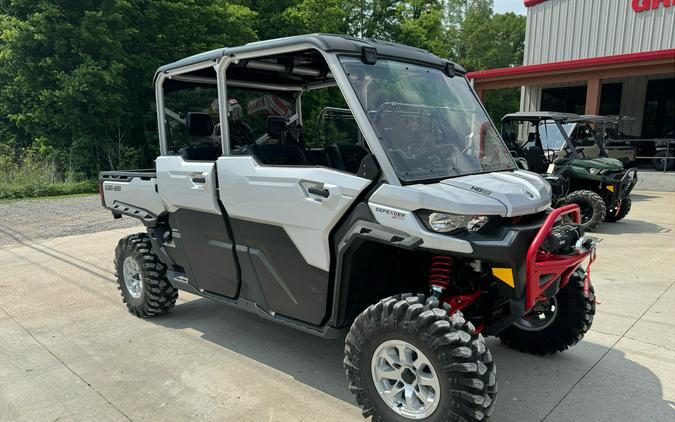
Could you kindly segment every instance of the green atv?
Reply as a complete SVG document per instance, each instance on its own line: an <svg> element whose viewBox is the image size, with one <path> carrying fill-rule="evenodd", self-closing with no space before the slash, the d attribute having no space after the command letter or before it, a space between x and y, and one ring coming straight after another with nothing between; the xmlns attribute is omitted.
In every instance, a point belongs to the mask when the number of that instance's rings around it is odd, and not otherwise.
<svg viewBox="0 0 675 422"><path fill-rule="evenodd" d="M502 135L513 154L524 168L542 175L548 180L552 187L554 206L576 203L581 209L581 225L587 230L592 230L604 221L615 222L621 220L629 213L631 206L630 193L637 182L637 169L633 168L626 170L620 160L608 157L600 139L585 117L574 114L551 112L519 112L506 115L502 119ZM592 142L598 144L601 152L599 157L587 158L581 146Z"/></svg>

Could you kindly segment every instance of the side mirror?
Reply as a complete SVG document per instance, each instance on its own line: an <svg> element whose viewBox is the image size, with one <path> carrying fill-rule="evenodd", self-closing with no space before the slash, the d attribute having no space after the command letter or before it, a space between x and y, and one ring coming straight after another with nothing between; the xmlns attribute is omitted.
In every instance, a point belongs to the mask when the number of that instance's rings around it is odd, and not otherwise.
<svg viewBox="0 0 675 422"><path fill-rule="evenodd" d="M521 157L514 157L515 160L518 167L523 170L529 170L529 166L526 159Z"/></svg>
<svg viewBox="0 0 675 422"><path fill-rule="evenodd" d="M372 154L368 153L361 161L358 172L357 171L357 176L367 179L371 180L375 180L379 174L379 168Z"/></svg>
<svg viewBox="0 0 675 422"><path fill-rule="evenodd" d="M210 136L213 134L214 126L211 116L207 113L195 112L188 112L186 120L186 128L189 135L194 136Z"/></svg>

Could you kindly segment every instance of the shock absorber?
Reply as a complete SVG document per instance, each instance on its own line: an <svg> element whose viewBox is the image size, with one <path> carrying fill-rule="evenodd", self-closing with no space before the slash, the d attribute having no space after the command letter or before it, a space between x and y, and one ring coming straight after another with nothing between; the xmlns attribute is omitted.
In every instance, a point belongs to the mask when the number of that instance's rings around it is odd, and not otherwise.
<svg viewBox="0 0 675 422"><path fill-rule="evenodd" d="M453 258L449 256L436 255L432 257L429 273L428 283L431 290L431 294L435 297L439 299L445 289L447 289L450 283L450 277L452 272L453 262Z"/></svg>

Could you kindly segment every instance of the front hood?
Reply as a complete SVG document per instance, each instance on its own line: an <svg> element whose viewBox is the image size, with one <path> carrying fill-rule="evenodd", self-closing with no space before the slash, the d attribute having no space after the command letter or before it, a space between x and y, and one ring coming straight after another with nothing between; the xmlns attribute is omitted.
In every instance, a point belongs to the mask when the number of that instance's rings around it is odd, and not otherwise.
<svg viewBox="0 0 675 422"><path fill-rule="evenodd" d="M587 159L577 159L571 162L572 166L586 169L595 168L612 171L619 171L623 170L623 163L619 160L614 158L604 157L597 157L599 158Z"/></svg>
<svg viewBox="0 0 675 422"><path fill-rule="evenodd" d="M497 172L467 176L443 180L439 183L462 189L485 196L500 202L504 206L506 211L505 216L516 216L536 213L547 209L551 204L551 187L541 176L527 171L516 171L512 172Z"/></svg>
<svg viewBox="0 0 675 422"><path fill-rule="evenodd" d="M479 175L464 176L445 180L438 183L397 186L384 184L377 189L369 199L369 204L374 207L381 206L404 212L410 212L421 209L467 215L497 215L505 217L533 214L547 209L551 203L551 189L549 184L539 175L525 171L496 172Z"/></svg>

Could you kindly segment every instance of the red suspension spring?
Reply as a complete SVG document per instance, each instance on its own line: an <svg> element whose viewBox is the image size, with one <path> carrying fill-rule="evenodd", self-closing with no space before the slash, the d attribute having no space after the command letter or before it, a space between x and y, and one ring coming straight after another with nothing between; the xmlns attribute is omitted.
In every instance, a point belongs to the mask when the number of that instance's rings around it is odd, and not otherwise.
<svg viewBox="0 0 675 422"><path fill-rule="evenodd" d="M435 287L441 289L441 291L449 287L453 264L453 258L449 256L436 255L432 257L429 273L428 283L431 290Z"/></svg>

